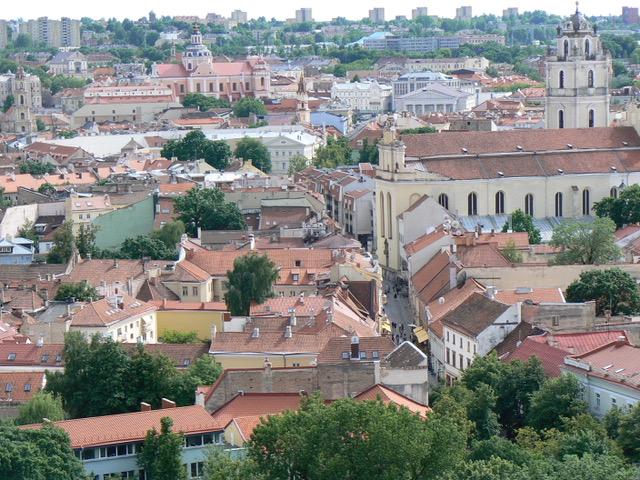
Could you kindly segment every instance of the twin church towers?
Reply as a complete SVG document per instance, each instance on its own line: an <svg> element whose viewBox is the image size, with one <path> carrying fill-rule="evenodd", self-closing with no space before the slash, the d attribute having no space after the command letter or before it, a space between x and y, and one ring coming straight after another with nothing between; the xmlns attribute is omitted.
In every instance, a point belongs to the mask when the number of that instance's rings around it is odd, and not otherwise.
<svg viewBox="0 0 640 480"><path fill-rule="evenodd" d="M557 27L557 54L548 58L546 66L546 86L547 94L545 107L546 127L550 129L606 127L610 125L609 105L610 101L609 84L612 66L610 55L604 51L595 25L591 24L579 10L577 1L574 14Z"/></svg>

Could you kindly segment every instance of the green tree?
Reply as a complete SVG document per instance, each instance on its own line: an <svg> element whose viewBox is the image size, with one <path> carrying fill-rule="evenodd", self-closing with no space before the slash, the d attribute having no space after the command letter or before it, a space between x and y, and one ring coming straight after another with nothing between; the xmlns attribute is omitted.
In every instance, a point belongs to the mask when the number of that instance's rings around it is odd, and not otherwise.
<svg viewBox="0 0 640 480"><path fill-rule="evenodd" d="M44 195L51 196L56 194L56 187L51 184L47 182L38 187L38 192Z"/></svg>
<svg viewBox="0 0 640 480"><path fill-rule="evenodd" d="M5 189L4 187L0 187L0 209L5 209L11 206L12 205L12 201L5 195Z"/></svg>
<svg viewBox="0 0 640 480"><path fill-rule="evenodd" d="M99 296L96 289L88 283L83 281L78 283L62 283L59 287L56 293L55 300L68 302L72 299L82 302L89 302L98 300Z"/></svg>
<svg viewBox="0 0 640 480"><path fill-rule="evenodd" d="M13 105L15 101L15 99L13 95L8 95L5 99L3 103L2 109L3 113L6 113Z"/></svg>
<svg viewBox="0 0 640 480"><path fill-rule="evenodd" d="M124 393L125 411L134 411L138 410L141 402L149 403L154 408L159 408L161 404L161 399L165 397L175 401L175 384L181 376L177 371L171 359L164 355L148 353L142 344L138 344L128 358L125 375Z"/></svg>
<svg viewBox="0 0 640 480"><path fill-rule="evenodd" d="M0 472L2 472L2 478L11 479L48 480L85 480L86 476L81 462L75 455L71 447L69 437L65 431L47 424L40 429L23 430L5 423L0 425Z"/></svg>
<svg viewBox="0 0 640 480"><path fill-rule="evenodd" d="M334 77L338 77L342 78L346 77L347 71L344 65L339 64L334 66L333 73Z"/></svg>
<svg viewBox="0 0 640 480"><path fill-rule="evenodd" d="M206 230L242 230L247 227L242 214L235 203L225 202L223 192L216 188L192 188L187 195L178 197L173 201L180 220L184 223L189 234L196 235L199 227Z"/></svg>
<svg viewBox="0 0 640 480"><path fill-rule="evenodd" d="M164 224L159 230L152 232L151 237L161 241L169 249L175 249L180 242L182 236L185 232L185 227L183 222L179 220Z"/></svg>
<svg viewBox="0 0 640 480"><path fill-rule="evenodd" d="M170 393L178 406L194 404L196 388L200 385L210 385L214 383L222 373L222 369L221 365L215 362L212 357L208 355L204 355L199 358L183 373L176 377Z"/></svg>
<svg viewBox="0 0 640 480"><path fill-rule="evenodd" d="M182 103L184 107L197 107L201 111L206 111L212 108L229 108L230 106L229 101L222 99L218 99L214 97L208 97L202 94L198 93L190 93L184 96Z"/></svg>
<svg viewBox="0 0 640 480"><path fill-rule="evenodd" d="M73 222L70 220L66 220L61 226L57 228L53 236L53 246L47 256L47 262L49 263L58 264L67 263L73 255L75 250L75 242L73 232Z"/></svg>
<svg viewBox="0 0 640 480"><path fill-rule="evenodd" d="M99 231L99 227L91 224L84 224L79 227L77 235L75 239L75 244L79 254L83 258L87 258L91 255L95 256L97 250L95 244L97 232Z"/></svg>
<svg viewBox="0 0 640 480"><path fill-rule="evenodd" d="M640 185L635 184L622 189L617 198L609 197L604 198L599 202L595 203L593 209L598 217L608 217L615 222L616 226L620 228L626 225L640 222Z"/></svg>
<svg viewBox="0 0 640 480"><path fill-rule="evenodd" d="M236 117L249 117L252 113L258 115L266 115L267 112L263 102L259 99L251 97L245 97L236 102L233 106L233 112Z"/></svg>
<svg viewBox="0 0 640 480"><path fill-rule="evenodd" d="M245 137L238 142L234 152L234 157L246 160L251 160L253 165L265 173L269 173L272 167L270 154L267 148L257 139Z"/></svg>
<svg viewBox="0 0 640 480"><path fill-rule="evenodd" d="M522 255L518 249L514 241L513 240L509 240L501 251L502 255L511 263L522 263L523 259Z"/></svg>
<svg viewBox="0 0 640 480"><path fill-rule="evenodd" d="M147 235L140 235L138 236L125 239L120 248L120 252L123 258L134 259L140 259L144 257L148 257L155 260L175 260L177 255L175 245L173 249L168 248L162 241Z"/></svg>
<svg viewBox="0 0 640 480"><path fill-rule="evenodd" d="M377 144L377 140L370 145L367 138L364 138L362 146L359 156L359 161L362 163L370 163L376 166L379 162L379 153Z"/></svg>
<svg viewBox="0 0 640 480"><path fill-rule="evenodd" d="M304 156L300 154L295 154L289 161L288 176L292 176L296 173L301 171L307 168L310 163L308 159Z"/></svg>
<svg viewBox="0 0 640 480"><path fill-rule="evenodd" d="M42 132L42 131L46 130L46 125L42 119L38 118L36 120L36 127L38 132Z"/></svg>
<svg viewBox="0 0 640 480"><path fill-rule="evenodd" d="M31 220L26 220L24 224L19 228L18 232L18 236L32 241L37 246L39 239L34 229L34 222L30 221Z"/></svg>
<svg viewBox="0 0 640 480"><path fill-rule="evenodd" d="M249 315L250 307L253 302L260 304L273 295L272 290L273 283L278 279L278 270L273 262L265 255L248 254L234 259L234 270L227 272L227 276L225 300L228 308L232 315Z"/></svg>
<svg viewBox="0 0 640 480"><path fill-rule="evenodd" d="M256 464L252 460L243 458L233 459L229 454L218 447L212 447L207 453L204 465L204 475L203 480L262 480L266 477L258 473Z"/></svg>
<svg viewBox="0 0 640 480"><path fill-rule="evenodd" d="M61 400L49 393L45 392L38 392L26 403L20 406L18 418L16 420L16 424L20 425L42 423L45 418L53 422L65 419Z"/></svg>
<svg viewBox="0 0 640 480"><path fill-rule="evenodd" d="M169 417L163 417L161 420L161 429L159 434L155 428L147 432L141 451L138 455L138 464L144 468L147 478L151 480L186 480L186 471L182 463L182 453L183 435L172 432L173 420Z"/></svg>
<svg viewBox="0 0 640 480"><path fill-rule="evenodd" d="M570 284L567 290L567 301L576 302L595 301L597 315L602 315L605 310L610 310L612 315L633 314L640 312L640 297L635 280L626 272L618 268L613 268L604 270L590 270L582 272L577 280Z"/></svg>
<svg viewBox="0 0 640 480"><path fill-rule="evenodd" d="M495 412L496 406L496 396L492 388L488 385L484 384L480 384L473 393L467 407L468 417L475 425L475 430L476 436L480 439L487 439L500 433L500 424L497 416Z"/></svg>
<svg viewBox="0 0 640 480"><path fill-rule="evenodd" d="M20 164L19 169L21 174L41 175L50 174L56 171L56 166L52 164L48 163L44 163L32 160L26 160Z"/></svg>
<svg viewBox="0 0 640 480"><path fill-rule="evenodd" d="M567 418L574 417L580 414L586 413L587 407L586 403L581 399L581 386L576 377L570 374L565 374L556 378L547 379L540 389L532 394L530 409L527 420L529 425L540 430L548 428L557 428L561 426L563 418Z"/></svg>
<svg viewBox="0 0 640 480"><path fill-rule="evenodd" d="M317 149L315 154L314 163L317 167L324 168L335 168L340 165L348 165L352 163L350 146L346 137L341 137L337 139L330 137L327 140L327 144Z"/></svg>
<svg viewBox="0 0 640 480"><path fill-rule="evenodd" d="M539 230L534 225L532 216L524 213L521 209L517 209L512 213L510 221L507 221L503 227L502 232L506 232L510 229L515 232L527 232L529 236L529 244L539 244L541 241L541 235Z"/></svg>
<svg viewBox="0 0 640 480"><path fill-rule="evenodd" d="M550 244L561 249L554 259L554 263L559 265L574 264L605 264L617 259L621 254L620 250L615 244L615 224L610 218L598 218L593 222L567 221L555 227Z"/></svg>
<svg viewBox="0 0 640 480"><path fill-rule="evenodd" d="M626 456L633 462L640 462L640 442L637 440L640 439L640 403L636 403L626 415L621 418L618 430L617 441L622 448Z"/></svg>
<svg viewBox="0 0 640 480"><path fill-rule="evenodd" d="M185 332L174 330L166 330L159 339L162 343L177 344L186 344L195 343L199 342L197 332L193 331Z"/></svg>
<svg viewBox="0 0 640 480"><path fill-rule="evenodd" d="M221 140L215 141L208 140L201 130L195 130L190 132L182 139L169 141L162 149L161 154L164 158L171 158L175 157L179 160L184 161L190 161L202 159L216 169L223 170L228 167L231 156L231 150L229 146L226 142Z"/></svg>

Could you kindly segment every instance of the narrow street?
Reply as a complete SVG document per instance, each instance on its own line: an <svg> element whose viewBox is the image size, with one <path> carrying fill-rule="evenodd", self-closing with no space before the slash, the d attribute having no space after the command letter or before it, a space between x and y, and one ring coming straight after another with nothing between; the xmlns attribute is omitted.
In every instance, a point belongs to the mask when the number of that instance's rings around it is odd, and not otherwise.
<svg viewBox="0 0 640 480"><path fill-rule="evenodd" d="M385 289L387 292L387 302L385 306L385 311L392 325L392 333L394 342L398 344L405 340L411 340L412 327L409 326L414 323L411 314L408 299L406 295L406 290L399 291L396 296L393 283L389 282L385 282Z"/></svg>

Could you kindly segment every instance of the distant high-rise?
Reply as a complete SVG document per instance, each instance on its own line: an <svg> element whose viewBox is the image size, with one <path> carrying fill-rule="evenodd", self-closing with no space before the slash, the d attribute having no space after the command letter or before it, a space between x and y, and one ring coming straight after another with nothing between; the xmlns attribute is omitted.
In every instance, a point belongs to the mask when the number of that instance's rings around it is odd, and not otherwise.
<svg viewBox="0 0 640 480"><path fill-rule="evenodd" d="M2 49L6 48L9 40L9 29L8 22L5 20L0 20L0 49Z"/></svg>
<svg viewBox="0 0 640 480"><path fill-rule="evenodd" d="M412 19L414 20L420 17L428 16L428 11L427 7L417 7L413 9L412 10Z"/></svg>
<svg viewBox="0 0 640 480"><path fill-rule="evenodd" d="M80 47L81 36L80 35L80 21L71 19L63 16L60 20L52 20L47 17L40 17L40 18L19 23L19 33L30 35L33 41L42 43L49 47L59 48L60 47Z"/></svg>
<svg viewBox="0 0 640 480"><path fill-rule="evenodd" d="M610 113L609 108L610 100L609 83L612 66L611 56L604 50L596 29L577 8L575 13L557 27L557 52L555 56L548 56L546 66L546 93L545 115L546 129L606 127L610 127Z"/></svg>
<svg viewBox="0 0 640 480"><path fill-rule="evenodd" d="M247 23L248 19L247 12L246 12L239 10L234 10L231 14L230 20L237 22L238 24Z"/></svg>
<svg viewBox="0 0 640 480"><path fill-rule="evenodd" d="M639 10L638 7L622 7L622 18L624 23L628 25L639 24L640 22Z"/></svg>
<svg viewBox="0 0 640 480"><path fill-rule="evenodd" d="M148 17L149 24L150 23L155 23L157 22L157 18L156 14L152 11L150 11Z"/></svg>
<svg viewBox="0 0 640 480"><path fill-rule="evenodd" d="M369 19L372 23L376 24L385 22L385 9L383 8L374 8L370 10L369 11Z"/></svg>
<svg viewBox="0 0 640 480"><path fill-rule="evenodd" d="M302 8L297 10L296 11L295 19L296 23L298 23L313 22L312 9L310 8Z"/></svg>
<svg viewBox="0 0 640 480"><path fill-rule="evenodd" d="M519 9L516 7L510 7L508 8L503 10L502 16L505 18L517 17L519 14Z"/></svg>
<svg viewBox="0 0 640 480"><path fill-rule="evenodd" d="M470 20L473 18L472 11L472 7L470 6L462 6L458 8L456 8L456 14L455 19L464 21L466 20Z"/></svg>

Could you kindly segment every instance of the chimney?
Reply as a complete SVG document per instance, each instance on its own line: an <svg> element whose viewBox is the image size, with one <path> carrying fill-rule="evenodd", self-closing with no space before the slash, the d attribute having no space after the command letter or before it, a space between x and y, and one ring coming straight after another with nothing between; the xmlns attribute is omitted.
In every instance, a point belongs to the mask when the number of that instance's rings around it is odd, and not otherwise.
<svg viewBox="0 0 640 480"><path fill-rule="evenodd" d="M146 402L141 402L140 405L140 411L143 412L147 411L151 411L152 409L150 404Z"/></svg>
<svg viewBox="0 0 640 480"><path fill-rule="evenodd" d="M163 397L161 400L161 408L163 409L176 408L176 404L175 402Z"/></svg>
<svg viewBox="0 0 640 480"><path fill-rule="evenodd" d="M71 305L70 303L67 303L66 308L66 313L67 317L71 317L72 316Z"/></svg>
<svg viewBox="0 0 640 480"><path fill-rule="evenodd" d="M195 405L198 405L202 407L205 407L205 396L204 392L200 389L198 388L196 391Z"/></svg>
<svg viewBox="0 0 640 480"><path fill-rule="evenodd" d="M291 312L291 314L289 324L291 326L297 326L297 318L295 314L295 310Z"/></svg>
<svg viewBox="0 0 640 480"><path fill-rule="evenodd" d="M619 337L618 335L616 342L616 346L622 346L627 344L627 339L625 335L620 335Z"/></svg>
<svg viewBox="0 0 640 480"><path fill-rule="evenodd" d="M305 304L305 297L304 292L301 292L298 299L300 304L303 305Z"/></svg>
<svg viewBox="0 0 640 480"><path fill-rule="evenodd" d="M40 336L37 341L36 345L39 349L40 348L44 345L44 337L42 336Z"/></svg>
<svg viewBox="0 0 640 480"><path fill-rule="evenodd" d="M495 296L497 292L497 289L493 286L487 286L486 289L485 294L486 298L493 300L495 300Z"/></svg>
<svg viewBox="0 0 640 480"><path fill-rule="evenodd" d="M272 364L270 361L269 357L266 357L264 361L264 367L265 373L270 374L271 372Z"/></svg>
<svg viewBox="0 0 640 480"><path fill-rule="evenodd" d="M355 335L351 337L351 360L359 360L360 358L359 341L359 336Z"/></svg>
<svg viewBox="0 0 640 480"><path fill-rule="evenodd" d="M256 247L255 238L254 234L249 234L250 248L250 250L254 251Z"/></svg>
<svg viewBox="0 0 640 480"><path fill-rule="evenodd" d="M119 264L118 259L114 259L114 263L113 266L114 268L118 268L119 266Z"/></svg>
<svg viewBox="0 0 640 480"><path fill-rule="evenodd" d="M211 327L211 338L214 339L216 338L217 332L217 326L214 324L212 324Z"/></svg>
<svg viewBox="0 0 640 480"><path fill-rule="evenodd" d="M292 338L292 327L289 325L288 324L285 328L284 338Z"/></svg>
<svg viewBox="0 0 640 480"><path fill-rule="evenodd" d="M252 332L251 337L252 338L259 338L259 328L257 327L255 327Z"/></svg>

